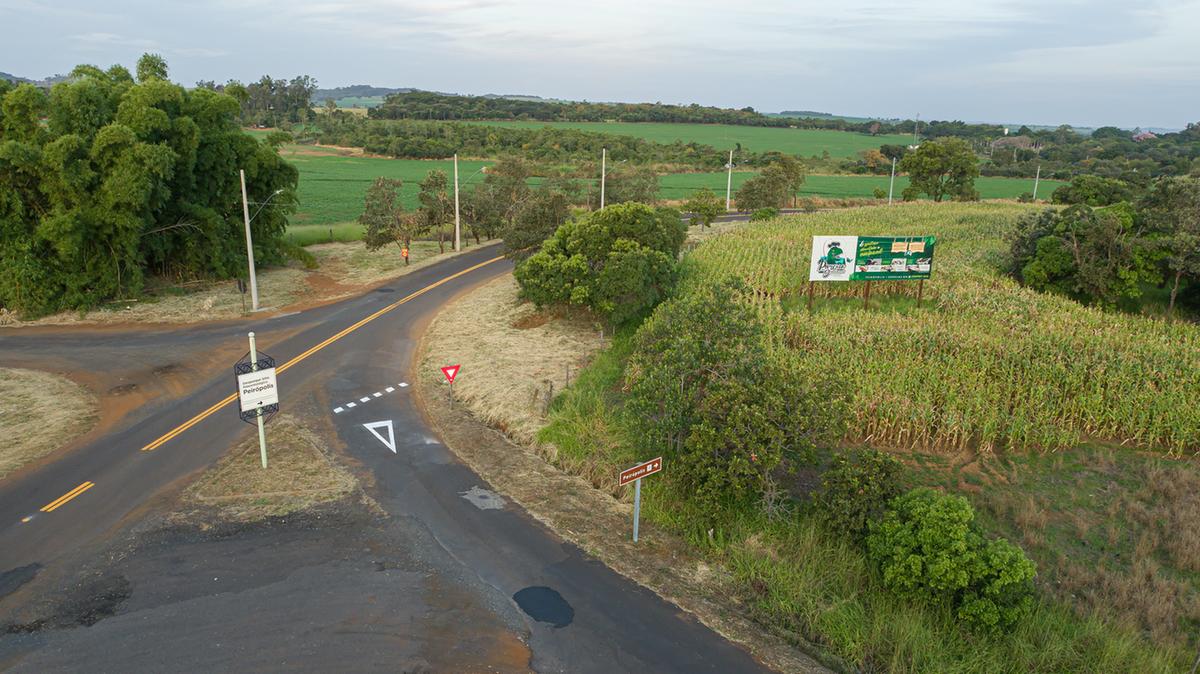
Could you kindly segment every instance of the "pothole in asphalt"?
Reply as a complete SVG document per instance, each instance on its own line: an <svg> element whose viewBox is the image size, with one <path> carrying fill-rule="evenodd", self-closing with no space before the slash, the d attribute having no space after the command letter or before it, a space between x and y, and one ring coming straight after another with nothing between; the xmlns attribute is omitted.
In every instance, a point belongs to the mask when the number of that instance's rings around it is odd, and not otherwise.
<svg viewBox="0 0 1200 674"><path fill-rule="evenodd" d="M168 364L156 367L153 372L157 376L166 376L174 374L182 370L179 364L175 363Z"/></svg>
<svg viewBox="0 0 1200 674"><path fill-rule="evenodd" d="M396 289L390 288L378 288L373 292L380 293L394 293Z"/></svg>
<svg viewBox="0 0 1200 674"><path fill-rule="evenodd" d="M520 609L536 621L550 624L557 628L561 628L570 625L574 617L574 610L559 593L551 588L543 586L533 586L522 589L512 596Z"/></svg>
<svg viewBox="0 0 1200 674"><path fill-rule="evenodd" d="M505 502L501 496L494 492L482 488L478 486L474 486L469 490L464 492L460 492L460 496L482 510L498 510L503 509Z"/></svg>
<svg viewBox="0 0 1200 674"><path fill-rule="evenodd" d="M136 383L129 383L115 386L109 389L108 394L116 396L125 395L131 393L138 388Z"/></svg>

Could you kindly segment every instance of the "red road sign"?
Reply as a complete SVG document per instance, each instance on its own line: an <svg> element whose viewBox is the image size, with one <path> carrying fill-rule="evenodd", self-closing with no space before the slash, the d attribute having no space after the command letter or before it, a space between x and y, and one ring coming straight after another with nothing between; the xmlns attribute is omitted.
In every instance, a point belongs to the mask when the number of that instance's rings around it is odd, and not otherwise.
<svg viewBox="0 0 1200 674"><path fill-rule="evenodd" d="M440 368L448 382L452 384L458 373L462 365L453 365Z"/></svg>
<svg viewBox="0 0 1200 674"><path fill-rule="evenodd" d="M662 467L662 457L658 457L644 463L621 472L619 478L619 485L622 486L639 479L661 471Z"/></svg>

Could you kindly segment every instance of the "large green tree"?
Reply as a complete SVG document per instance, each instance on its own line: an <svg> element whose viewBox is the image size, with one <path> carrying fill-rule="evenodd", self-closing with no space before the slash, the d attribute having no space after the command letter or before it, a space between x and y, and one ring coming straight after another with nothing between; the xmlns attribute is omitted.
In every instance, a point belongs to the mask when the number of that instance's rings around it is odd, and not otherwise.
<svg viewBox="0 0 1200 674"><path fill-rule="evenodd" d="M402 251L410 248L412 239L427 231L425 220L417 214L404 212L401 195L402 180L378 177L366 191L364 203L364 211L359 218L359 222L364 225L364 242L368 250L375 250L391 244L397 245ZM409 256L404 256L405 265L409 264Z"/></svg>
<svg viewBox="0 0 1200 674"><path fill-rule="evenodd" d="M140 293L147 272L181 278L240 276L246 268L238 170L245 169L250 201L269 204L252 221L256 260L264 264L282 262L285 246L282 238L299 174L271 148L242 133L237 124L237 101L207 89L188 91L166 80L165 63L153 57L139 61L139 81L118 65L106 71L88 65L74 69L71 78L54 86L49 95L28 84L3 93L0 127L0 305L27 315L95 306L109 299L129 297Z"/></svg>
<svg viewBox="0 0 1200 674"><path fill-rule="evenodd" d="M695 193L684 203L683 208L686 213L690 214L690 222L692 226L709 227L716 217L725 212L724 204L709 188L702 188Z"/></svg>
<svg viewBox="0 0 1200 674"><path fill-rule="evenodd" d="M544 243L540 251L517 265L514 274L521 287L521 296L540 306L569 305L587 307L614 324L621 324L644 314L664 298L676 281L676 262L686 231L677 210L623 202L563 223Z"/></svg>
<svg viewBox="0 0 1200 674"><path fill-rule="evenodd" d="M978 163L974 152L965 140L951 137L924 142L915 150L905 155L899 164L899 169L909 175L910 185L904 189L902 195L905 200L913 200L923 193L938 203L947 197L963 200L977 200L979 195L974 186L974 180L979 174Z"/></svg>
<svg viewBox="0 0 1200 674"><path fill-rule="evenodd" d="M1148 230L1149 244L1159 256L1170 292L1168 314L1173 316L1182 283L1200 284L1200 178L1161 178L1139 203L1139 215Z"/></svg>

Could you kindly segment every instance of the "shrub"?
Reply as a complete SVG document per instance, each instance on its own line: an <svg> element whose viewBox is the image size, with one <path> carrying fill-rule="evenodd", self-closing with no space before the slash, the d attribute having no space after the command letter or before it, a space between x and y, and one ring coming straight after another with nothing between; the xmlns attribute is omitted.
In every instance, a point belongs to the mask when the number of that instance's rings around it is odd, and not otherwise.
<svg viewBox="0 0 1200 674"><path fill-rule="evenodd" d="M629 418L647 452L663 451L672 461L671 478L712 511L731 505L745 505L760 497L772 471L782 463L803 460L814 445L834 440L843 433L840 398L827 392L838 390L818 364L786 352L769 352L753 310L738 296L746 290L740 281L703 285L660 306L636 334L626 373Z"/></svg>
<svg viewBox="0 0 1200 674"><path fill-rule="evenodd" d="M873 188L873 194L874 198L878 200L885 199L887 196L887 192L881 188Z"/></svg>
<svg viewBox="0 0 1200 674"><path fill-rule="evenodd" d="M540 251L517 265L514 274L521 287L521 297L541 306L561 304L589 307L614 324L620 324L642 315L663 299L676 281L676 260L687 230L676 210L661 208L657 209L638 203L616 204L563 224L544 243Z"/></svg>
<svg viewBox="0 0 1200 674"><path fill-rule="evenodd" d="M1031 203L1034 201L1034 197L1032 193L1027 191L1020 194L1017 199L1019 203Z"/></svg>
<svg viewBox="0 0 1200 674"><path fill-rule="evenodd" d="M778 208L768 207L766 208L761 208L754 211L753 212L748 220L752 222L756 221L769 220L778 217L779 213Z"/></svg>
<svg viewBox="0 0 1200 674"><path fill-rule="evenodd" d="M902 493L897 481L902 469L900 462L889 454L871 449L865 449L835 457L833 464L822 476L820 489L814 494L813 502L819 516L832 530L849 532L860 538L865 535L868 523L880 518L891 500Z"/></svg>
<svg viewBox="0 0 1200 674"><path fill-rule="evenodd" d="M954 610L959 620L970 628L986 632L1009 630L1032 609L1032 580L1035 575L1035 566L1020 549L1003 539L985 540L974 521L974 511L964 497L943 494L928 488L918 488L893 499L882 520L870 524L867 539L868 557L879 566L885 585L900 596L935 606L944 605Z"/></svg>

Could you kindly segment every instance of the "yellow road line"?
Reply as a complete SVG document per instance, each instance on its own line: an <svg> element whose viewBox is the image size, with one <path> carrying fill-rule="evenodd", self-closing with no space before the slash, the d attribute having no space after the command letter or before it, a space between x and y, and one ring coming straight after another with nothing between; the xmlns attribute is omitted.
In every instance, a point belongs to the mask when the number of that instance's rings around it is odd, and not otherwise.
<svg viewBox="0 0 1200 674"><path fill-rule="evenodd" d="M41 508L41 512L49 513L60 507L94 486L94 482L86 481L59 498L49 503Z"/></svg>
<svg viewBox="0 0 1200 674"><path fill-rule="evenodd" d="M386 313L439 286L494 262L504 259L504 256L497 256L456 273L424 287L397 301L371 314L312 347L277 368L277 373L283 372L320 350L351 333ZM210 416L223 407L237 399L237 393L233 393L142 448L141 451L152 451Z"/></svg>

